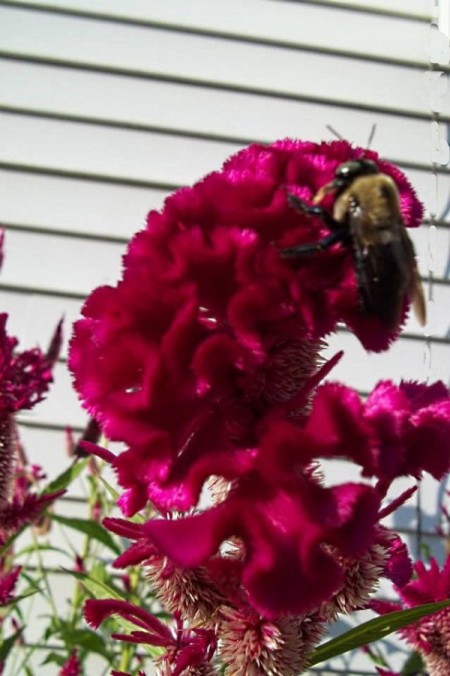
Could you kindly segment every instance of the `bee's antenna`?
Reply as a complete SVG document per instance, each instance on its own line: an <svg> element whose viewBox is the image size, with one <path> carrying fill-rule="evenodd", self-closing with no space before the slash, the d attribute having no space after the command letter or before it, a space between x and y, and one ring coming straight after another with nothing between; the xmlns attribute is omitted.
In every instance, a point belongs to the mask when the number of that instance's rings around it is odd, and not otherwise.
<svg viewBox="0 0 450 676"><path fill-rule="evenodd" d="M332 126L327 124L326 127L334 136L340 140L343 140L343 138Z"/></svg>
<svg viewBox="0 0 450 676"><path fill-rule="evenodd" d="M369 150L371 146L375 133L376 129L376 125L375 122L372 126L367 145L367 150Z"/></svg>

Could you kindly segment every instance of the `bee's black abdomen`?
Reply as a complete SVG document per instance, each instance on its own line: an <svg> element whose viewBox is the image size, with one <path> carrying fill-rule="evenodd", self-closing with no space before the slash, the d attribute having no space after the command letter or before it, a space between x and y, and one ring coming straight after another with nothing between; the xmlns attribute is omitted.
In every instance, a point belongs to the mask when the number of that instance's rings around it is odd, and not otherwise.
<svg viewBox="0 0 450 676"><path fill-rule="evenodd" d="M400 241L395 241L389 244L380 244L372 246L366 251L359 250L357 244L354 250L355 265L361 309L365 314L376 317L389 330L395 330L399 324L407 290L410 283L410 276L409 269L405 262L405 255Z"/></svg>

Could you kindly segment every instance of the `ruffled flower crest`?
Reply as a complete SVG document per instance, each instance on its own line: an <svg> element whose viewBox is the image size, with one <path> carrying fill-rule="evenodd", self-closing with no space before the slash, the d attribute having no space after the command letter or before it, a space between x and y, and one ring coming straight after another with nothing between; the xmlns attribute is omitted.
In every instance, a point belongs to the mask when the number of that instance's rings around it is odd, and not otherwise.
<svg viewBox="0 0 450 676"><path fill-rule="evenodd" d="M450 468L450 412L448 391L441 382L434 385L380 383L364 402L354 390L335 383L321 384L341 355L324 364L320 356L325 337L343 321L368 350L384 351L397 336L409 307L405 298L400 325L388 331L379 319L362 313L351 250L340 244L300 260L285 260L279 250L322 238L328 231L321 218L298 213L288 202L290 193L310 202L321 187L333 180L337 166L353 158L369 157L397 184L405 226L419 226L423 210L405 176L394 166L343 141L319 144L287 140L269 146L253 145L230 158L220 170L168 197L161 212L150 212L146 228L133 238L125 255L122 277L116 286L99 287L89 297L74 330L69 359L77 390L87 409L110 439L126 443L126 449L118 455L87 441L83 448L112 463L123 491L118 504L128 518L151 504L161 515L140 525L120 519L106 519L106 527L133 542L115 565L144 564L165 608L180 613L180 621L202 623L202 629L220 637L218 650L229 674L295 674L307 664L307 655L320 638L324 623L366 604L381 574L404 584L412 571L403 545L378 522L410 496L414 486L387 506L382 503L393 480L403 475L419 479L425 470L438 479ZM320 475L320 459L343 457L360 467L361 480L328 487ZM212 506L198 508L201 492L211 477L217 477L223 486ZM157 641L150 625L130 640ZM98 602L106 612L138 613ZM212 669L209 648L203 654L206 669ZM94 607L90 604L86 616L93 625ZM243 647L238 657L232 644Z"/></svg>

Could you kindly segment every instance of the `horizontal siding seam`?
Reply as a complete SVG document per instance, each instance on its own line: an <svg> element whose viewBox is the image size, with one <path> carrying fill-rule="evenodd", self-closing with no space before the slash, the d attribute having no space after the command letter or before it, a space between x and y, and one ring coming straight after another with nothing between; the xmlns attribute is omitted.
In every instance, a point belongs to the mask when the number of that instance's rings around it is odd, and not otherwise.
<svg viewBox="0 0 450 676"><path fill-rule="evenodd" d="M71 179L90 182L95 182L136 188L161 190L171 192L180 188L182 184L177 184L167 183L114 175L101 174L76 170L65 169L20 163L6 162L0 160L0 169L20 173L27 173L53 177Z"/></svg>
<svg viewBox="0 0 450 676"><path fill-rule="evenodd" d="M239 85L232 82L220 82L207 79L158 73L151 71L81 62L53 57L46 57L4 50L0 50L0 58L17 62L43 65L76 70L82 72L92 72L107 75L114 75L158 82L184 85L233 93L243 93L261 97L281 100L314 103L326 106L338 107L346 109L380 113L412 119L443 122L450 123L450 115L437 115L430 110L430 112L367 104L362 102L358 102L306 95L286 91Z"/></svg>
<svg viewBox="0 0 450 676"><path fill-rule="evenodd" d="M253 138L218 134L168 127L115 120L104 118L70 114L53 111L46 111L0 104L0 113L13 116L14 115L69 123L123 130L132 132L154 134L210 142L244 146L252 144L268 145L277 139ZM431 161L427 164L396 159L383 156L383 159L407 170L430 171L434 173L450 175L450 165L439 165Z"/></svg>
<svg viewBox="0 0 450 676"><path fill-rule="evenodd" d="M353 4L348 4L344 2L330 2L327 0L274 0L272 1L285 2L292 2L296 4L307 4L315 6L319 6L329 8L335 8L347 11L354 11L360 13L369 14L394 19L404 19L426 23L430 23L433 18L431 15L420 14L416 14L408 12L404 12L393 9L392 10L376 7L375 6L371 7Z"/></svg>
<svg viewBox="0 0 450 676"><path fill-rule="evenodd" d="M244 33L237 33L206 28L185 26L173 23L147 19L136 19L99 12L62 7L57 7L44 3L36 4L23 2L19 3L9 0L0 0L0 6L6 6L25 11L62 15L84 20L119 24L144 29L150 29L214 39L275 48L284 50L301 51L312 53L398 66L422 71L430 66L426 60L413 60L369 54L365 52L319 47L310 44L255 36ZM392 14L388 18L402 18L408 20L412 17ZM442 70L450 72L450 67L440 66ZM334 5L325 5L330 9L335 9Z"/></svg>

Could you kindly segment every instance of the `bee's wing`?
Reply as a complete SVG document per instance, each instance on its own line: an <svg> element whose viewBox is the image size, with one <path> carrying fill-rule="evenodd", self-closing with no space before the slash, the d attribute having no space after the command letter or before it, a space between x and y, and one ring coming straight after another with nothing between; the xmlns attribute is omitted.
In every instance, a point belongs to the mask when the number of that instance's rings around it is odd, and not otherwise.
<svg viewBox="0 0 450 676"><path fill-rule="evenodd" d="M410 262L410 283L407 292L412 304L416 316L421 326L425 325L427 320L426 305L425 297L423 288L418 270L417 261L414 246L405 228L402 228L402 234L404 242L404 246L408 251Z"/></svg>

